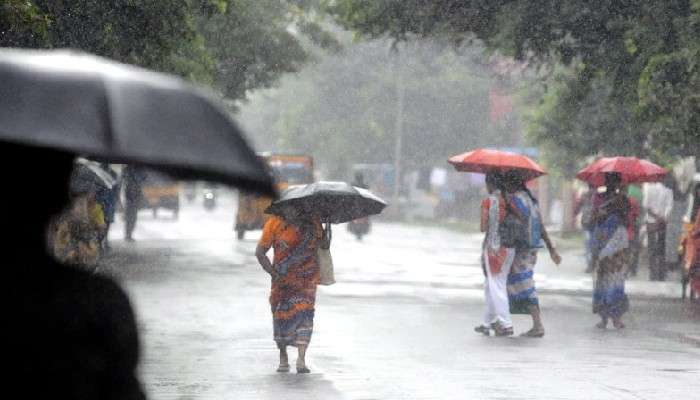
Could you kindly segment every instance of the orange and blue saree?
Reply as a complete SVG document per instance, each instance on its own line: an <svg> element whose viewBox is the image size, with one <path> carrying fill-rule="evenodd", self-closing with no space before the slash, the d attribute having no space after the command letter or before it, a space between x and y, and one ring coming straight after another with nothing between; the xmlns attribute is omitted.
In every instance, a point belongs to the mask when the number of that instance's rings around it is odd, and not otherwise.
<svg viewBox="0 0 700 400"><path fill-rule="evenodd" d="M273 267L280 276L278 280L272 282L270 300L273 321L274 339L278 344L291 346L308 345L312 336L316 293L316 288L320 281L320 272L317 260L317 252L322 236L322 225L317 221L311 223L306 227L295 226L278 217L272 217L265 224L259 245L266 249L272 247L274 251L273 262Z"/></svg>

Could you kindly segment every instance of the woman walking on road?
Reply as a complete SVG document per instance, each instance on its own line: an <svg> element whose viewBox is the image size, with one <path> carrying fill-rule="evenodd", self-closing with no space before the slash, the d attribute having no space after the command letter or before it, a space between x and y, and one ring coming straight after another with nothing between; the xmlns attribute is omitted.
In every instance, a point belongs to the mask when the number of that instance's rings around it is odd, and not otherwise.
<svg viewBox="0 0 700 400"><path fill-rule="evenodd" d="M492 328L497 336L508 336L513 334L513 328L509 309L508 296L506 288L507 280L515 254L515 248L507 248L501 245L499 233L499 225L505 217L505 210L501 188L501 176L494 172L488 172L486 176L486 183L489 194L482 202L481 209L481 232L486 233L482 249L482 266L485 277L484 291L486 306L483 324L475 327L475 331L488 336Z"/></svg>
<svg viewBox="0 0 700 400"><path fill-rule="evenodd" d="M606 173L605 178L606 192L597 194L594 200L593 218L594 224L593 249L595 270L594 271L593 312L601 316L601 322L597 324L598 328L605 329L610 318L615 328L620 329L626 327L620 318L629 309L629 302L625 292L625 279L629 245L629 235L627 227L630 209L630 201L621 189L621 176L617 173Z"/></svg>
<svg viewBox="0 0 700 400"><path fill-rule="evenodd" d="M319 219L290 207L285 218L274 216L270 218L264 226L263 233L256 250L257 259L263 268L272 278L270 301L273 318L274 337L280 352L280 362L277 372L288 372L290 368L286 346L295 346L298 350L298 358L296 364L297 373L309 373L305 360L305 355L312 336L316 289L320 281L320 273L317 258L318 247L328 248L330 243L323 231ZM266 254L271 247L274 249L274 260L271 264Z"/></svg>
<svg viewBox="0 0 700 400"><path fill-rule="evenodd" d="M554 247L543 224L537 201L526 186L522 175L515 171L508 171L504 176L506 211L515 214L520 220L527 221L527 233L530 243L524 246L520 246L516 249L513 262L507 282L507 287L510 305L510 313L515 314L528 314L532 317L533 325L531 329L520 335L527 337L543 337L545 332L541 317L539 302L535 287L534 276L534 269L537 259L537 253L543 239L552 259L557 265L561 262L561 258Z"/></svg>

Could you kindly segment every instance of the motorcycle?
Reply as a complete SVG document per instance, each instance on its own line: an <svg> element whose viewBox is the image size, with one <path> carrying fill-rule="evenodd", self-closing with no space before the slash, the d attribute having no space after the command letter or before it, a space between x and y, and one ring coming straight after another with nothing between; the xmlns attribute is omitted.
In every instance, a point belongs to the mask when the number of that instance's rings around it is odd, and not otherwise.
<svg viewBox="0 0 700 400"><path fill-rule="evenodd" d="M347 226L348 231L352 233L358 240L362 240L362 237L370 232L371 228L370 221L368 217L363 217L365 218L360 218L349 222Z"/></svg>
<svg viewBox="0 0 700 400"><path fill-rule="evenodd" d="M215 190L210 188L206 188L203 192L203 203L204 207L207 211L211 211L215 209L217 204L217 196Z"/></svg>

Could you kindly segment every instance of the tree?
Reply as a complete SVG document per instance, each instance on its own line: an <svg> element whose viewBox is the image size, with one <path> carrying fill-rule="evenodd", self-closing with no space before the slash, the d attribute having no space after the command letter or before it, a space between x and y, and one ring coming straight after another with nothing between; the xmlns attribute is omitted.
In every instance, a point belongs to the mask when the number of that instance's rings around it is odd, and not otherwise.
<svg viewBox="0 0 700 400"><path fill-rule="evenodd" d="M544 97L529 125L534 139L554 151L581 159L600 152L620 152L662 159L698 153L698 56L700 0L594 0L478 0L469 2L452 0L337 0L327 2L328 8L342 24L371 37L387 35L402 40L418 37L440 37L454 42L479 41L489 48L546 70ZM616 143L602 140L615 137Z"/></svg>
<svg viewBox="0 0 700 400"><path fill-rule="evenodd" d="M297 71L309 58L308 43L332 48L337 42L321 26L322 19L313 13L316 2L299 0L117 0L108 1L87 0L6 0L0 7L0 46L38 48L74 48L117 60L179 75L200 83L212 85L230 100L242 100L251 89L271 86L282 74Z"/></svg>
<svg viewBox="0 0 700 400"><path fill-rule="evenodd" d="M259 147L281 151L297 151L314 154L320 167L332 178L347 179L350 165L356 163L393 163L396 140L396 124L400 90L404 91L402 160L405 165L414 168L445 164L446 156L474 146L484 145L498 133L489 125L488 96L491 80L482 67L473 62L474 52L456 53L450 48L428 41L406 44L393 51L389 40L345 44L345 50L310 66L292 79L283 80L280 88L257 95L241 115L242 120L262 135L257 138ZM509 139L502 137L504 143L510 144Z"/></svg>

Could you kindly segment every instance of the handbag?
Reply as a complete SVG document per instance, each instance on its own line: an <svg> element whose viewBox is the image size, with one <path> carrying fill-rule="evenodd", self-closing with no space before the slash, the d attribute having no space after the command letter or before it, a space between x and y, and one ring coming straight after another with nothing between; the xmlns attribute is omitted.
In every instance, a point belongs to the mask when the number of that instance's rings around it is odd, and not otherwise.
<svg viewBox="0 0 700 400"><path fill-rule="evenodd" d="M331 285L335 283L333 262L331 257L330 248L325 249L319 245L317 252L317 259L320 271L320 285ZM328 242L330 246L330 226L324 231L324 239L328 237Z"/></svg>
<svg viewBox="0 0 700 400"><path fill-rule="evenodd" d="M524 249L530 247L529 239L529 233L527 221L524 221L516 215L514 211L512 210L510 202L504 197L506 213L503 221L499 225L498 231L501 245L508 248Z"/></svg>
<svg viewBox="0 0 700 400"><path fill-rule="evenodd" d="M331 285L335 283L333 264L331 254L329 249L319 248L317 254L318 263L320 270L320 285Z"/></svg>

